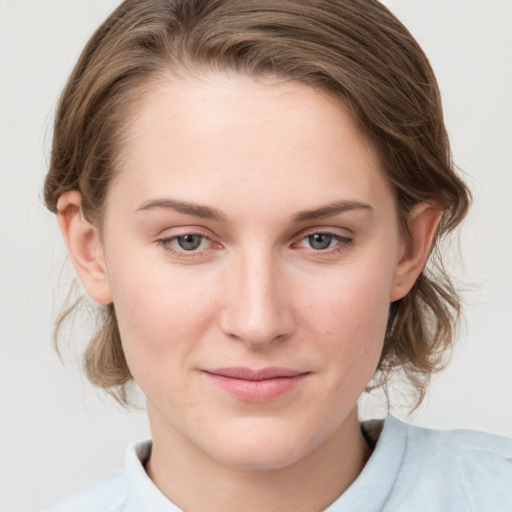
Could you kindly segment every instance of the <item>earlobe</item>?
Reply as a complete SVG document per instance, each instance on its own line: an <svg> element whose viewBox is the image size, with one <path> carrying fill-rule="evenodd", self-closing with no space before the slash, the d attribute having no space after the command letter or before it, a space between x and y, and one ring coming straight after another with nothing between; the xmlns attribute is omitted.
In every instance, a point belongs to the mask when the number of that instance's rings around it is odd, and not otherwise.
<svg viewBox="0 0 512 512"><path fill-rule="evenodd" d="M398 300L404 297L410 290L423 269L428 257L433 239L440 220L442 211L438 208L426 203L420 203L412 210L410 219L408 222L408 227L410 235L410 240L405 243L405 247L402 255L396 266L390 296L390 302Z"/></svg>
<svg viewBox="0 0 512 512"><path fill-rule="evenodd" d="M82 195L76 191L69 191L61 195L57 204L57 220L68 250L69 255L75 269L88 295L97 302L104 305L112 303L112 299L108 282L102 247L98 229L90 223L83 217L81 208L82 202Z"/></svg>

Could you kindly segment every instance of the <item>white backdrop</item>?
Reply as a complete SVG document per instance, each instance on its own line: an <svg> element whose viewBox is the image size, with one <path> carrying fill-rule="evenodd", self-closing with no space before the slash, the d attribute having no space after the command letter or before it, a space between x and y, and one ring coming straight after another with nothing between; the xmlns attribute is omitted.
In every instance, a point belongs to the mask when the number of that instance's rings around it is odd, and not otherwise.
<svg viewBox="0 0 512 512"><path fill-rule="evenodd" d="M115 0L0 0L0 457L0 509L4 512L41 510L65 494L110 473L121 465L124 449L131 441L150 435L143 411L126 412L92 388L83 376L72 351L66 353L64 367L52 349L52 321L57 312L56 295L65 292L69 277L61 272L65 255L53 216L45 211L40 198L51 136L50 121L60 91L83 44L100 21L119 2ZM409 28L428 54L439 79L456 162L463 168L476 199L473 209L461 232L460 251L464 261L455 255L453 265L460 282L465 286L466 322L459 336L458 349L449 368L435 378L424 405L407 421L439 428L469 427L512 436L512 219L512 2L508 0L387 0L387 4ZM381 412L372 401L364 401L362 415L369 418ZM395 414L405 418L405 411L398 409Z"/></svg>

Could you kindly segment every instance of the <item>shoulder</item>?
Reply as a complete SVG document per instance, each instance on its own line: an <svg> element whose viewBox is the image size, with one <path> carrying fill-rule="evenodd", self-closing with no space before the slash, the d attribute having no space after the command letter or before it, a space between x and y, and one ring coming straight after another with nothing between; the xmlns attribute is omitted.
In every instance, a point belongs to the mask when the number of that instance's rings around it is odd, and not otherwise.
<svg viewBox="0 0 512 512"><path fill-rule="evenodd" d="M463 510L512 510L512 439L487 433L469 430L458 430L444 431L413 426L401 422L395 418L391 417L386 420L382 439L388 430L387 435L401 438L403 445L401 469L397 481L406 492L410 492L422 500L435 492L437 501L442 510L450 510L449 505L456 504Z"/></svg>
<svg viewBox="0 0 512 512"><path fill-rule="evenodd" d="M438 467L440 463L450 469L450 463L465 464L470 464L477 462L482 472L489 466L497 468L496 464L504 468L510 468L512 461L512 438L472 430L460 429L447 431L414 426L403 423L395 418L391 417L385 422L390 424L390 430L396 434L403 436L406 443L405 456L417 457L421 456L424 462L434 461Z"/></svg>
<svg viewBox="0 0 512 512"><path fill-rule="evenodd" d="M107 478L85 488L63 499L46 511L49 512L87 512L100 511L105 512L122 511L126 510L127 498L127 491L123 475L123 471L119 470Z"/></svg>
<svg viewBox="0 0 512 512"><path fill-rule="evenodd" d="M144 465L151 451L152 445L150 439L132 444L126 451L124 461L124 467L110 476L65 498L45 512L138 512L144 510L174 512L178 509L163 495L146 474Z"/></svg>

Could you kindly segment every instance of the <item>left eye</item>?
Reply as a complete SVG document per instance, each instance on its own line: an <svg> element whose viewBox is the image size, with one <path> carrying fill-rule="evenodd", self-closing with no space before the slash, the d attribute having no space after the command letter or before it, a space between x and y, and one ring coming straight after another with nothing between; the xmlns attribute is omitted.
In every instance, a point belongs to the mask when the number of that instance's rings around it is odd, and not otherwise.
<svg viewBox="0 0 512 512"><path fill-rule="evenodd" d="M187 251L192 251L197 249L201 247L201 246L205 241L205 237L200 235L194 234L185 234L187 235L178 236L174 238L177 244L182 250Z"/></svg>
<svg viewBox="0 0 512 512"><path fill-rule="evenodd" d="M344 242L349 242L346 238L339 235L333 233L323 232L317 232L319 233L314 233L307 236L301 240L301 245L306 245L313 249L317 251L321 251L332 248L337 245Z"/></svg>

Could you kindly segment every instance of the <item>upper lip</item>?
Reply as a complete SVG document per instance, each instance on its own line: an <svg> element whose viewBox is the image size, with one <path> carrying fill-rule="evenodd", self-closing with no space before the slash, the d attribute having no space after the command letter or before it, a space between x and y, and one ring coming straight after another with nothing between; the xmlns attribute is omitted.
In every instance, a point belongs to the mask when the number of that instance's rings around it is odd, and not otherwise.
<svg viewBox="0 0 512 512"><path fill-rule="evenodd" d="M293 377L305 374L309 372L298 371L293 369L277 367L270 367L256 370L254 369L242 367L230 367L226 368L219 368L204 370L207 373L231 378L254 381L272 379L282 377Z"/></svg>

